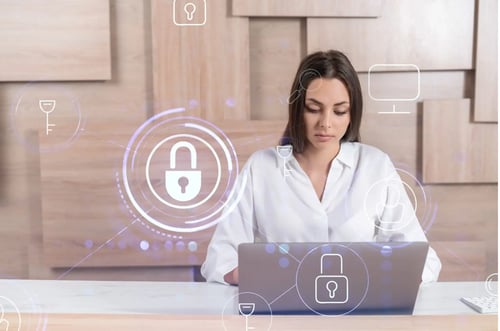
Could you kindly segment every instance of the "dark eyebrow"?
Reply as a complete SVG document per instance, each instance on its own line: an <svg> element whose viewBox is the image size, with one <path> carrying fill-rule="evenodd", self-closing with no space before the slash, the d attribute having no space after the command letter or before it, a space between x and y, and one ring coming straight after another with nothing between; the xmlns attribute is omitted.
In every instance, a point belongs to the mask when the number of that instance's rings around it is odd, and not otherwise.
<svg viewBox="0 0 500 331"><path fill-rule="evenodd" d="M324 104L319 101L313 98L309 98L305 101L310 101L314 102L314 103L319 105L323 105ZM346 104L349 105L349 102L347 101L342 101L338 103L333 104L335 105L333 106L338 106Z"/></svg>

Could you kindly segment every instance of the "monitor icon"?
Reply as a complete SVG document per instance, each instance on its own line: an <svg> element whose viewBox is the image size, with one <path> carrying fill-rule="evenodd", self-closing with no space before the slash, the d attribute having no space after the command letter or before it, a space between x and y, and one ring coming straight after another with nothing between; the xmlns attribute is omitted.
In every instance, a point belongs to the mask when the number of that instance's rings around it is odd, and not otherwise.
<svg viewBox="0 0 500 331"><path fill-rule="evenodd" d="M371 99L376 101L391 102L393 103L392 107L392 111L377 112L380 114L408 114L411 112L405 111L396 111L396 107L395 102L408 101L416 101L420 96L420 87L421 83L420 70L418 66L414 64L373 64L368 71L368 92ZM379 87L383 84L378 84L379 79L377 77L374 73L380 73L393 72L396 70L399 72L403 71L413 73L411 80L415 82L413 90L403 92L399 91L396 93Z"/></svg>

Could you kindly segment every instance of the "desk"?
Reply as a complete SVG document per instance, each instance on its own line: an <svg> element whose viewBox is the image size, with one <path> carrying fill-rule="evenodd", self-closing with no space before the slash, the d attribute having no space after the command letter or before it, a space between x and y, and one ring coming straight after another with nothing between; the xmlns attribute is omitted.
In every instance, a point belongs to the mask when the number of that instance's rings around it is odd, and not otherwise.
<svg viewBox="0 0 500 331"><path fill-rule="evenodd" d="M23 323L21 330L145 330L244 330L244 317L237 315L237 288L218 284L174 282L131 282L0 280L0 300L6 312L5 317L12 321L10 330L15 330L14 326L18 311ZM486 295L483 282L446 282L421 285L413 316L343 316L339 317L307 316L251 316L251 326L258 330L267 330L272 323L270 330L323 330L332 329L333 324L337 330L465 330L497 330L497 315L480 315L459 301L460 296Z"/></svg>

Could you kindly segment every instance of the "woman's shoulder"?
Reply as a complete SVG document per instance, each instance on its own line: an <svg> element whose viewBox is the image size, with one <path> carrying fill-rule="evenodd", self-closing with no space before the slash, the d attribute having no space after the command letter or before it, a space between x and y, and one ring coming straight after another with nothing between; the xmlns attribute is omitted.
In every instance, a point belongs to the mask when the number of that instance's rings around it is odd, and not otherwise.
<svg viewBox="0 0 500 331"><path fill-rule="evenodd" d="M347 153L352 155L353 159L357 160L359 162L363 161L364 162L386 162L389 160L389 156L384 152L380 149L374 146L362 143L356 142L344 142L342 148L347 148Z"/></svg>
<svg viewBox="0 0 500 331"><path fill-rule="evenodd" d="M246 163L247 166L252 167L262 167L275 166L277 162L277 158L278 156L276 147L271 147L259 150L251 154Z"/></svg>

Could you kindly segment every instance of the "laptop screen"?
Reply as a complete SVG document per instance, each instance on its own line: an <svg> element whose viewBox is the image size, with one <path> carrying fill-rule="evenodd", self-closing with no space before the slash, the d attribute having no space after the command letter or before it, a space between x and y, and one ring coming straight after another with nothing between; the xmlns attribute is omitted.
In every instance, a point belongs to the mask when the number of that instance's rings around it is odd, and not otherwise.
<svg viewBox="0 0 500 331"><path fill-rule="evenodd" d="M428 249L428 242L391 242L387 243L365 242L353 242L351 243L258 243L240 244L239 249L239 305L251 305L254 309L253 314L309 314L332 315L359 314L412 314Z"/></svg>

